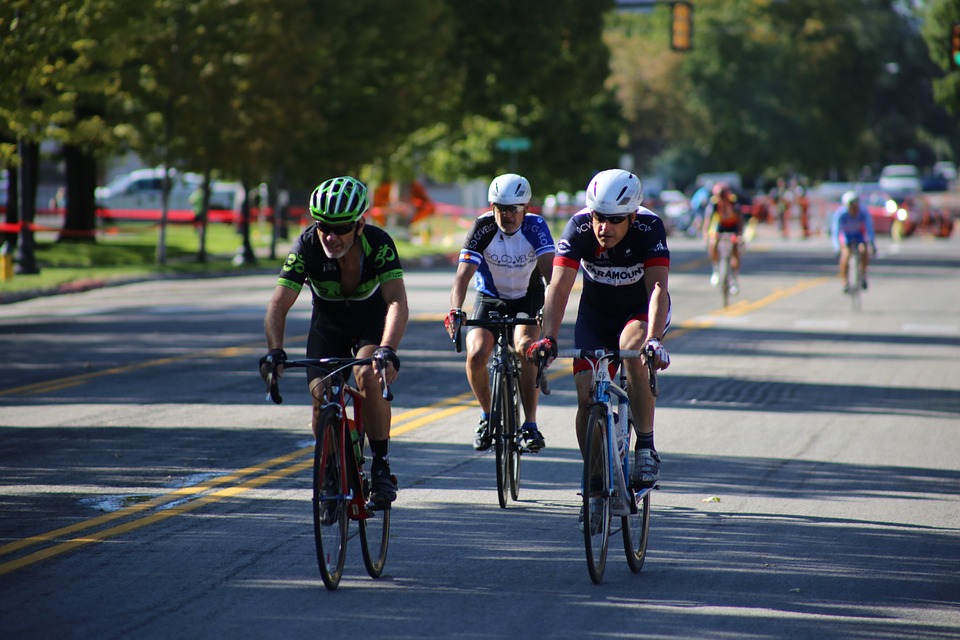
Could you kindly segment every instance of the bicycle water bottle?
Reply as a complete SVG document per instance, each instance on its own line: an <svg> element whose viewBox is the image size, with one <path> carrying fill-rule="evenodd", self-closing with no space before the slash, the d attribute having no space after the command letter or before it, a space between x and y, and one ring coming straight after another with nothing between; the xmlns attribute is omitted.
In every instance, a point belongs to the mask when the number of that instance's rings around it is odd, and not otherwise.
<svg viewBox="0 0 960 640"><path fill-rule="evenodd" d="M347 420L354 452L357 461L359 462L362 458L362 453L359 441L359 436L354 420L349 419Z"/></svg>

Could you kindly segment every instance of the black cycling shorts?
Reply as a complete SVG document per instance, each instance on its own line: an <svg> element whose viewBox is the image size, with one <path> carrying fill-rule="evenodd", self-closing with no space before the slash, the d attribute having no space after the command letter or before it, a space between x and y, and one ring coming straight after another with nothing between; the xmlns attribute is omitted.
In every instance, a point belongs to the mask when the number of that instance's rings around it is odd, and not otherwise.
<svg viewBox="0 0 960 640"><path fill-rule="evenodd" d="M474 305L473 319L483 319L489 317L491 311L497 311L503 316L517 317L520 313L535 319L544 305L544 290L542 289L515 300L504 300L480 294L477 295Z"/></svg>
<svg viewBox="0 0 960 640"><path fill-rule="evenodd" d="M306 354L308 358L338 357L343 358L354 357L359 348L369 344L379 345L382 338L385 322L385 314L377 314L364 315L356 314L346 314L334 316L327 314L314 314L311 325L311 330L308 337ZM314 367L307 367L308 382L321 376L322 372Z"/></svg>

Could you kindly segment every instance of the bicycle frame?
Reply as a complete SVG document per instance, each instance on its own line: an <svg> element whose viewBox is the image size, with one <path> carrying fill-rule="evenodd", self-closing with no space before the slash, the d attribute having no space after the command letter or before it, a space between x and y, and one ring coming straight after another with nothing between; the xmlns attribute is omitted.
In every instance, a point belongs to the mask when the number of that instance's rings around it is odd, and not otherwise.
<svg viewBox="0 0 960 640"><path fill-rule="evenodd" d="M363 468L364 462L365 429L362 414L363 396L347 383L348 374L342 372L356 366L375 363L380 370L387 364L379 357L365 359L333 358L294 360L281 363L284 367L315 367L322 371L323 396L317 420L317 442L314 454L313 477L313 509L314 531L318 563L323 581L328 590L336 590L341 578L344 565L349 520L359 521L361 548L367 573L374 578L380 577L384 567L388 545L391 509L389 504L379 505L366 501L372 488ZM267 377L270 398L276 403L282 403L277 377L272 370ZM392 399L389 387L381 380L383 398ZM336 467L337 473L329 474L327 470Z"/></svg>
<svg viewBox="0 0 960 640"><path fill-rule="evenodd" d="M516 501L519 496L520 455L525 452L521 439L520 422L520 362L518 354L513 346L513 329L519 325L539 325L539 318L502 316L494 310L488 318L466 319L458 323L453 339L458 353L462 350L462 339L461 328L465 326L485 328L494 333L495 345L489 365L491 389L491 426L495 443L497 470L498 500L501 508L506 508L508 494Z"/></svg>
<svg viewBox="0 0 960 640"><path fill-rule="evenodd" d="M557 357L583 358L591 365L593 378L583 445L584 468L580 494L583 501L583 528L586 557L591 581L601 583L605 568L612 515L621 517L621 530L628 566L633 573L640 572L645 558L650 511L650 493L657 485L636 490L629 485L630 465L631 412L626 386L626 373L621 365L623 359L647 357L651 393L656 397L658 390L653 348L647 345L644 351L599 349L593 351L576 349L559 351ZM541 361L537 377L543 392L549 393L543 384L546 380ZM602 441L596 442L595 429L603 432ZM613 375L619 371L619 383L614 382ZM599 469L595 468L601 461L606 463ZM602 487L594 484L599 477Z"/></svg>
<svg viewBox="0 0 960 640"><path fill-rule="evenodd" d="M605 494L612 498L618 498L621 503L614 510L614 515L626 515L626 513L636 513L636 501L630 500L626 480L630 474L630 446L631 432L629 428L630 415L629 400L626 390L626 374L619 362L623 359L640 357L641 351L613 351L600 349L592 352L583 350L561 351L557 357L572 357L585 359L591 365L593 378L591 406L600 405L605 406L606 426L606 441L603 445L607 451L608 467L605 474ZM613 373L619 373L619 384L614 382L610 370L611 364L618 364ZM615 414L619 420L614 420ZM628 505L624 501L633 503Z"/></svg>
<svg viewBox="0 0 960 640"><path fill-rule="evenodd" d="M719 232L718 237L717 251L718 257L718 270L719 280L718 287L720 288L724 307L728 306L730 296L733 277L732 266L733 240L736 234L731 232Z"/></svg>

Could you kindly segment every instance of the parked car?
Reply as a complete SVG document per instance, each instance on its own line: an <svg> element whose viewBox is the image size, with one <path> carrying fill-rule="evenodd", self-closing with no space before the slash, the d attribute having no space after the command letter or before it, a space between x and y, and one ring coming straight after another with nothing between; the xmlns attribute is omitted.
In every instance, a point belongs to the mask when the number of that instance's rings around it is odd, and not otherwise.
<svg viewBox="0 0 960 640"><path fill-rule="evenodd" d="M915 165L888 165L883 168L880 175L879 184L880 189L888 192L898 197L919 192L922 190L922 185L919 171Z"/></svg>
<svg viewBox="0 0 960 640"><path fill-rule="evenodd" d="M872 191L861 194L861 202L871 216L876 234L888 234L895 238L908 237L917 233L929 233L937 237L949 237L953 230L953 221L939 209L931 205L930 201L920 193L898 198L893 194L883 191Z"/></svg>

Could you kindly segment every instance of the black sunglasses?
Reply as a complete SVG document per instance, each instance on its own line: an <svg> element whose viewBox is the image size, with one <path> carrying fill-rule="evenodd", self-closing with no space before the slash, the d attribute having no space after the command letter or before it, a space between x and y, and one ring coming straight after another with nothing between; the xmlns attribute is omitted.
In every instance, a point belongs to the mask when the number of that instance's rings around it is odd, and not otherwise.
<svg viewBox="0 0 960 640"><path fill-rule="evenodd" d="M517 204L511 205L507 205L493 204L495 209L502 213L517 214L521 212L523 208L523 205Z"/></svg>
<svg viewBox="0 0 960 640"><path fill-rule="evenodd" d="M622 223L629 218L629 215L625 215L605 216L594 211L593 213L594 219L598 222L605 222L609 224L618 225Z"/></svg>
<svg viewBox="0 0 960 640"><path fill-rule="evenodd" d="M317 221L317 225L320 231L325 234L331 234L339 236L345 235L353 231L356 227L358 223L354 222L345 224L333 225Z"/></svg>

